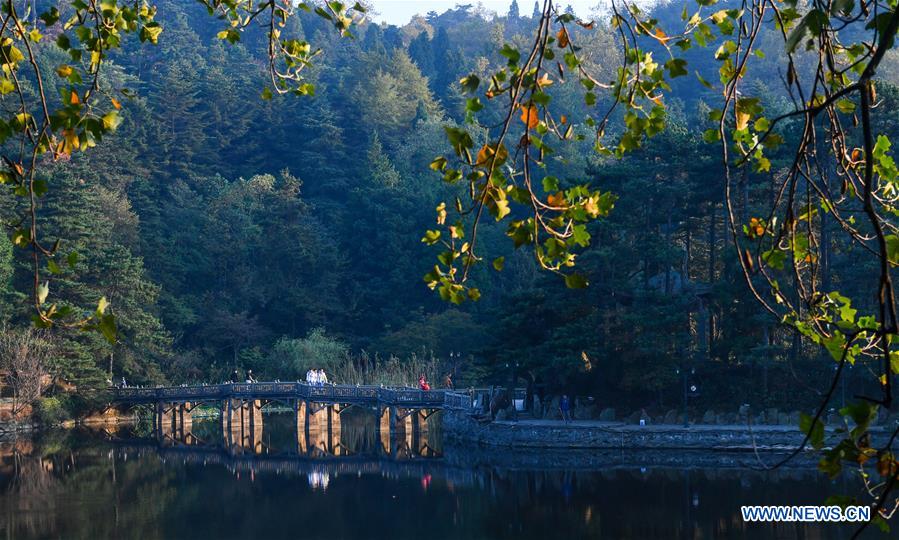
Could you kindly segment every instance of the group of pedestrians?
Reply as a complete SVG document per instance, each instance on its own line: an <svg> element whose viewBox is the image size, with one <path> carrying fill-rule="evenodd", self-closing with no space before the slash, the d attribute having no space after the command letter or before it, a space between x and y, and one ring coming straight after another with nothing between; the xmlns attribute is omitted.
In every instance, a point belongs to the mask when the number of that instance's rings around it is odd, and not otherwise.
<svg viewBox="0 0 899 540"><path fill-rule="evenodd" d="M247 383L254 383L258 381L253 374L253 372L251 369L247 369L245 381ZM239 373L237 369L234 369L231 375L230 382L233 383L237 383L240 381L240 377Z"/></svg>
<svg viewBox="0 0 899 540"><path fill-rule="evenodd" d="M322 386L329 383L328 378L326 374L323 369L309 369L306 374L306 383L315 386Z"/></svg>

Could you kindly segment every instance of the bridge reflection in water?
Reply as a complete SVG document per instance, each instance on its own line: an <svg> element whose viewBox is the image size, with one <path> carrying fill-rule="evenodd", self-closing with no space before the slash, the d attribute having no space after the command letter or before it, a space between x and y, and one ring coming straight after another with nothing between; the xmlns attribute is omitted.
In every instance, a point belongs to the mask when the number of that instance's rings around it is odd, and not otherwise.
<svg viewBox="0 0 899 540"><path fill-rule="evenodd" d="M232 401L225 404L218 418L211 410L192 403L175 404L164 408L155 422L154 436L162 447L192 447L216 451L225 450L229 455L290 456L317 458L363 456L374 457L389 457L398 460L437 457L441 455L437 409L407 409L399 407L369 407L349 405L296 402L292 410L280 403L262 400Z"/></svg>

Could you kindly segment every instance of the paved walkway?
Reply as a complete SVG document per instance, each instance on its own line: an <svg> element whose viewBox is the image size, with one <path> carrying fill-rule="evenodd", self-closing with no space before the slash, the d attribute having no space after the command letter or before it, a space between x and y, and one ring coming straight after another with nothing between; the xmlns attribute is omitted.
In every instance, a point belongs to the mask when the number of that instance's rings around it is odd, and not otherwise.
<svg viewBox="0 0 899 540"><path fill-rule="evenodd" d="M524 419L517 421L504 420L492 422L494 424L508 426L517 425L521 427L563 427L571 429L613 429L617 431L633 431L668 432L672 433L685 431L694 432L748 431L750 426L743 424L712 425L706 424L691 424L688 428L680 424L649 424L642 426L635 424L628 424L621 422L611 422L595 420L575 420L565 423L560 420L534 419ZM751 425L752 432L778 433L798 432L800 428L796 425ZM872 432L886 429L882 426L872 426ZM828 426L828 431L834 430L837 426Z"/></svg>

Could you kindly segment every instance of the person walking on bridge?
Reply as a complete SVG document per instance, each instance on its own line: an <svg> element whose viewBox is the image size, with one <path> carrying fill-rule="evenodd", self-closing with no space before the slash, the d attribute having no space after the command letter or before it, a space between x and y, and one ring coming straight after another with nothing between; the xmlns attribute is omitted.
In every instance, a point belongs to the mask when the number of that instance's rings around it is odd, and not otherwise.
<svg viewBox="0 0 899 540"><path fill-rule="evenodd" d="M230 383L238 383L239 381L239 374L237 369L234 369L231 375Z"/></svg>

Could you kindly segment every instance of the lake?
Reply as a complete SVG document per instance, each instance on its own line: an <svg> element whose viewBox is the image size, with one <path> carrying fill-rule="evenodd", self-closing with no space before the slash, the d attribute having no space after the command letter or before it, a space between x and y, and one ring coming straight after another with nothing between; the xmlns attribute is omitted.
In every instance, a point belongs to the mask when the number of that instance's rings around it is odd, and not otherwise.
<svg viewBox="0 0 899 540"><path fill-rule="evenodd" d="M745 524L739 510L743 504L821 505L829 493L850 493L859 487L851 477L831 482L807 465L769 472L736 468L717 456L694 459L688 455L563 452L513 452L444 444L436 416L423 425L416 437L386 438L376 430L376 415L363 409L342 418L339 429L296 431L288 414L268 413L249 444L244 437L226 447L218 419L194 419L188 433L170 433L162 440L154 439L143 424L113 432L83 429L43 433L31 441L4 444L0 464L0 527L4 538L23 539L323 539L437 539L726 538L849 538L854 527L830 524ZM872 529L864 537L885 538L889 536Z"/></svg>

